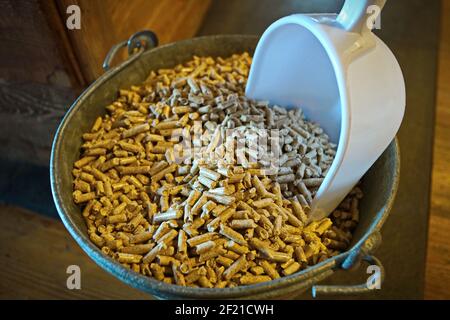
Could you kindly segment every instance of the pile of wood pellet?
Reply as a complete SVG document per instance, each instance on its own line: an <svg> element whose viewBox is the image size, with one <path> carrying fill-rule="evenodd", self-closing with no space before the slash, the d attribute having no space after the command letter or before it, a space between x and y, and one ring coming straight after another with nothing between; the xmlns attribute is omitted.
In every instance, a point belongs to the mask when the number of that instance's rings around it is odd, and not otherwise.
<svg viewBox="0 0 450 320"><path fill-rule="evenodd" d="M252 58L246 53L227 58L195 57L185 64L151 73L143 84L119 91L119 99L106 107L107 113L95 121L90 132L84 134L81 157L74 165L74 202L81 205L90 238L104 253L132 270L165 282L186 286L219 288L258 283L289 275L332 257L348 247L359 218L358 203L363 193L356 187L329 218L314 222L308 222L310 204L334 158L336 147L319 126L305 119L300 109L289 110L260 101L249 100L243 95Z"/></svg>

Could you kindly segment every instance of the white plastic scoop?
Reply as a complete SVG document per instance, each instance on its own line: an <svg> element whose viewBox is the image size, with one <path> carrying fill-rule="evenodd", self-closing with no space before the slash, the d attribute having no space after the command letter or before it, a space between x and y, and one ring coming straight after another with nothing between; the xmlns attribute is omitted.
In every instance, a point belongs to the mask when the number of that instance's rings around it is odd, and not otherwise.
<svg viewBox="0 0 450 320"><path fill-rule="evenodd" d="M327 216L343 199L386 148L395 136L403 117L405 105L405 84L398 62L387 46L370 31L375 17L370 12L379 13L387 0L347 0L338 16L296 14L282 18L271 25L263 34L256 48L245 94L254 99L267 100L271 103L287 107L301 107L308 119L318 123L338 146L335 158L311 205L311 220L317 220Z"/></svg>

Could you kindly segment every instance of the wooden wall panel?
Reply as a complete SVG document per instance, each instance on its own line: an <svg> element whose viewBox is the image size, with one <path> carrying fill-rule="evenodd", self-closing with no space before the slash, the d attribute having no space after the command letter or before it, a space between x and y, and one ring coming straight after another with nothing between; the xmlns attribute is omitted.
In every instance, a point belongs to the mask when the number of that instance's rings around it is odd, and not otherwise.
<svg viewBox="0 0 450 320"><path fill-rule="evenodd" d="M9 81L27 81L39 83L51 84L57 78L56 84L64 86L71 86L70 78L71 72L67 68L64 60L59 51L52 30L49 26L39 0L20 1L8 0L0 1L0 77Z"/></svg>
<svg viewBox="0 0 450 320"><path fill-rule="evenodd" d="M157 34L161 44L191 37L195 35L210 4L210 0L131 0L127 1L113 0L57 0L62 18L67 16L66 11L67 5L76 4L81 8L81 30L69 30L68 33L85 79L90 83L103 73L101 66L104 58L111 47L115 44L128 38L131 34L144 29L150 29Z"/></svg>
<svg viewBox="0 0 450 320"><path fill-rule="evenodd" d="M84 87L98 77L102 72L101 66L104 58L111 46L129 37L132 33L144 29L154 30L158 34L161 44L193 36L196 32L209 5L210 0L132 0L128 1L112 0L30 0L26 1L0 0L0 160L19 161L41 165L48 165L52 140L58 124L68 108ZM66 29L67 5L78 4L81 9L81 30L70 30Z"/></svg>
<svg viewBox="0 0 450 320"><path fill-rule="evenodd" d="M4 0L0 2L0 154L0 159L19 160L40 164L48 164L50 148L53 135L61 118L76 95L77 80L70 64L60 50L58 38L53 29L48 24L44 10L39 0L20 1Z"/></svg>

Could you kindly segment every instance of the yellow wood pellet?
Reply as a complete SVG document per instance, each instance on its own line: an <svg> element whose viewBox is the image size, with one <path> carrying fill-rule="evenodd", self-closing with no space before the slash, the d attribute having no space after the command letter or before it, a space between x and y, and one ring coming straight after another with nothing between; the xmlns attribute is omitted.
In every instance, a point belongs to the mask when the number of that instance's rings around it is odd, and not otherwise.
<svg viewBox="0 0 450 320"><path fill-rule="evenodd" d="M154 246L154 244L139 244L141 245L136 245L127 247L123 247L121 248L121 252L131 254L135 254L142 255L148 253Z"/></svg>
<svg viewBox="0 0 450 320"><path fill-rule="evenodd" d="M80 190L77 190L73 192L73 196L75 203L79 204L80 203L87 202L91 200L96 198L96 196L95 192L82 193Z"/></svg>
<svg viewBox="0 0 450 320"><path fill-rule="evenodd" d="M272 280L272 278L270 276L266 275L245 275L241 277L240 278L239 280L242 285L248 285L263 282Z"/></svg>
<svg viewBox="0 0 450 320"><path fill-rule="evenodd" d="M117 255L118 261L122 263L139 263L142 259L142 255L118 252Z"/></svg>
<svg viewBox="0 0 450 320"><path fill-rule="evenodd" d="M74 165L77 168L81 168L85 166L91 162L97 159L96 158L95 156L86 156L75 162Z"/></svg>
<svg viewBox="0 0 450 320"><path fill-rule="evenodd" d="M224 279L227 280L231 279L233 276L247 265L246 257L247 256L243 255L238 259L231 265L225 270L224 275Z"/></svg>

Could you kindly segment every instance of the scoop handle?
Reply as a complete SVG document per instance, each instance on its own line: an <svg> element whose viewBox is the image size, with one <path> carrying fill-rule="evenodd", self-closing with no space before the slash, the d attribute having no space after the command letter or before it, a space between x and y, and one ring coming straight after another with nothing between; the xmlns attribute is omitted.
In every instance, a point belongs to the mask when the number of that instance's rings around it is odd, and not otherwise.
<svg viewBox="0 0 450 320"><path fill-rule="evenodd" d="M369 18L373 21L381 12L387 0L346 0L343 7L340 12L336 20L341 27L346 30L350 32L356 32L362 34L372 31L371 30L370 22ZM369 6L374 6L372 8ZM372 16L375 14L377 16Z"/></svg>

